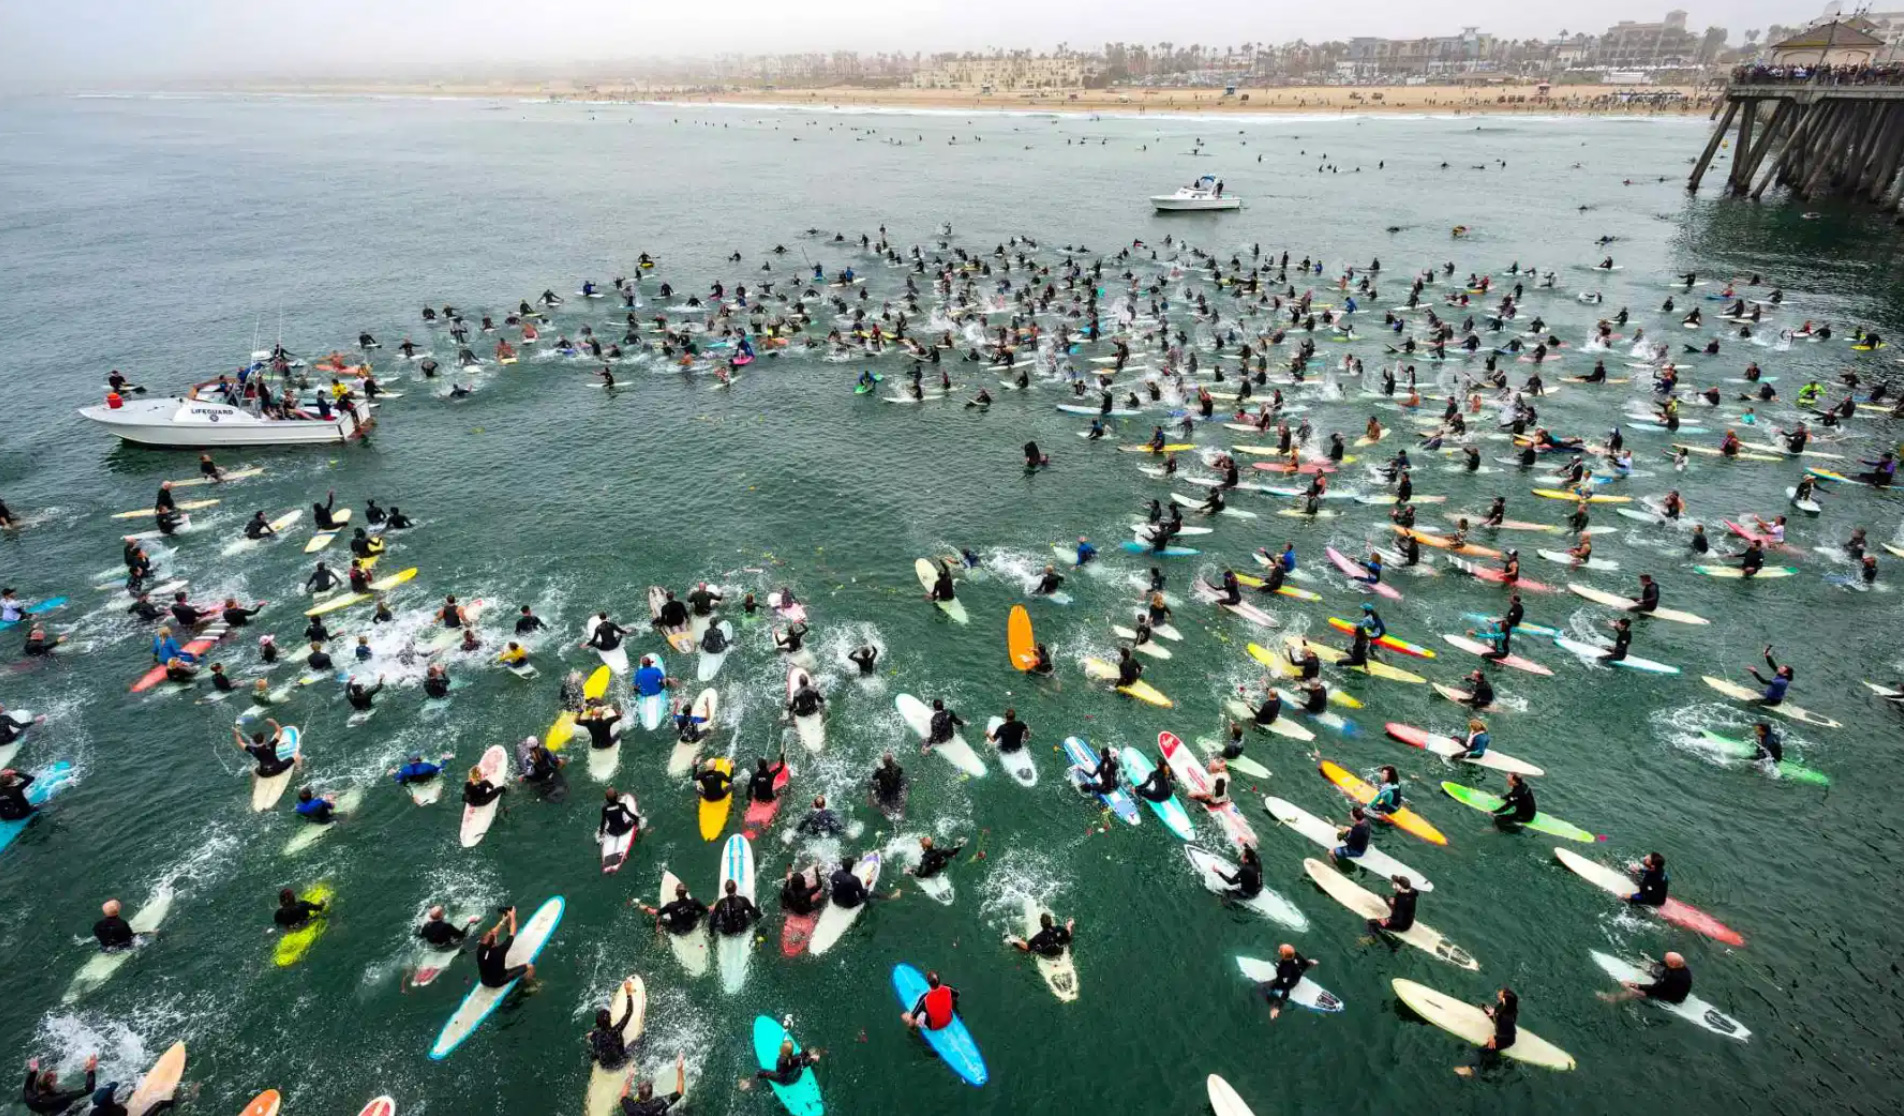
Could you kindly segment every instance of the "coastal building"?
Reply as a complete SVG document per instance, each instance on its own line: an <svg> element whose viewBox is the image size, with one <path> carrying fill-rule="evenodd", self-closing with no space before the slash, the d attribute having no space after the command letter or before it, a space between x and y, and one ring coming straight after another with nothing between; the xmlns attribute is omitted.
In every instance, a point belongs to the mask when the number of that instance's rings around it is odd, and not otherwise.
<svg viewBox="0 0 1904 1116"><path fill-rule="evenodd" d="M1708 28L1703 35L1691 32L1687 26L1687 14L1682 10L1671 10L1658 22L1620 21L1598 36L1588 56L1588 63L1605 69L1638 70L1695 66L1713 61L1724 50L1727 34L1724 28Z"/></svg>
<svg viewBox="0 0 1904 1116"><path fill-rule="evenodd" d="M1766 61L1773 67L1852 66L1870 64L1881 61L1889 47L1884 39L1842 21L1830 20L1768 46Z"/></svg>
<svg viewBox="0 0 1904 1116"><path fill-rule="evenodd" d="M914 73L911 83L915 88L928 89L1004 92L1049 89L1076 89L1085 87L1095 68L1084 57L1076 55L1049 56L1015 53L995 56L939 56L933 64Z"/></svg>

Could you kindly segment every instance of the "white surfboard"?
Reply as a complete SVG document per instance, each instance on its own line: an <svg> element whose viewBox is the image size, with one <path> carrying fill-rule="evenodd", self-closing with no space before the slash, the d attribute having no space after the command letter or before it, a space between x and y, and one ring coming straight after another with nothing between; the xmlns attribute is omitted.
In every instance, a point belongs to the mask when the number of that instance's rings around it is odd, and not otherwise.
<svg viewBox="0 0 1904 1116"><path fill-rule="evenodd" d="M464 848L473 847L480 843L494 821L501 800L500 796L482 807L465 804L460 830L460 843ZM507 751L500 745L492 745L483 755L477 766L485 780L499 787L506 785L509 760Z"/></svg>
<svg viewBox="0 0 1904 1116"><path fill-rule="evenodd" d="M933 745L931 750L963 773L973 777L983 777L988 772L985 764L959 734L955 733L949 741ZM895 706L902 718L923 742L931 735L932 709L913 695L902 693L895 697Z"/></svg>
<svg viewBox="0 0 1904 1116"><path fill-rule="evenodd" d="M627 1022L621 1029L621 1037L629 1052L629 1059L620 1067L610 1070L592 1062L585 1100L585 1116L614 1116L619 1110L619 1101L635 1069L635 1044L644 1031L647 996L644 982L638 974L632 974L615 990L609 1006L611 1021L618 1020L633 1006Z"/></svg>
<svg viewBox="0 0 1904 1116"><path fill-rule="evenodd" d="M716 934L716 946L722 989L729 994L737 993L744 984L752 954L754 933L751 927L741 932L730 935ZM755 896L755 864L751 842L743 834L735 834L729 838L723 850L718 898L726 895L726 883L731 880L737 883L737 893L752 901Z"/></svg>
<svg viewBox="0 0 1904 1116"><path fill-rule="evenodd" d="M112 951L101 951L80 968L62 998L62 1003L70 1004L106 983L140 948L136 947ZM149 934L158 929L168 913L176 895L168 886L155 893L151 900L127 921L135 935Z"/></svg>
<svg viewBox="0 0 1904 1116"><path fill-rule="evenodd" d="M707 927L704 923L685 934L675 934L662 930L676 959L691 976L702 976L709 970L710 952ZM675 901L675 888L683 882L670 871L662 869L660 896L656 906L661 907Z"/></svg>
<svg viewBox="0 0 1904 1116"><path fill-rule="evenodd" d="M829 903L819 914L808 943L808 951L815 955L823 954L833 947L864 911L868 903L850 908L842 908ZM881 871L881 855L876 851L864 853L853 870L870 895L875 889Z"/></svg>

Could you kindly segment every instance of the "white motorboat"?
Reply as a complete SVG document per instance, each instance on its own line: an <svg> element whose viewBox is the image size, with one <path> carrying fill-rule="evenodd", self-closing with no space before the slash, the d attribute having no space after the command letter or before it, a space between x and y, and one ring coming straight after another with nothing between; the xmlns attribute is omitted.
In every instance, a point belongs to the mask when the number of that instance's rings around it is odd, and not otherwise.
<svg viewBox="0 0 1904 1116"><path fill-rule="evenodd" d="M1223 193L1218 179L1213 175L1203 175L1190 186L1181 187L1171 194L1152 196L1150 200L1158 212L1231 210L1240 209L1242 205L1241 198Z"/></svg>
<svg viewBox="0 0 1904 1116"><path fill-rule="evenodd" d="M271 419L244 408L223 403L188 398L162 397L80 408L78 414L101 425L123 440L144 445L179 448L285 445L342 443L363 433L354 419L338 411L329 419Z"/></svg>

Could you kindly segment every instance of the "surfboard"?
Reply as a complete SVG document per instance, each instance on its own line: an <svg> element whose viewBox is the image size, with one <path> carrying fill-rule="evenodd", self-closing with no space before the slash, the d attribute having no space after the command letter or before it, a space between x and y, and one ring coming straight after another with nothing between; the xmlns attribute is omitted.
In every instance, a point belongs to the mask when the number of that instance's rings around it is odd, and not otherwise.
<svg viewBox="0 0 1904 1116"><path fill-rule="evenodd" d="M440 1031L429 1052L431 1060L443 1061L464 1043L473 1032L492 1015L519 983L519 978L495 989L477 981ZM520 929L505 955L505 966L512 967L529 964L535 961L560 924L565 910L564 897L556 896L547 900Z"/></svg>
<svg viewBox="0 0 1904 1116"><path fill-rule="evenodd" d="M1669 895L1665 903L1656 907L1635 903L1628 903L1630 909L1650 912L1665 921L1737 948L1746 945L1743 936L1714 917ZM1637 881L1622 871L1589 859L1564 847L1554 847L1554 856L1561 864L1593 885L1623 900L1638 890Z"/></svg>
<svg viewBox="0 0 1904 1116"><path fill-rule="evenodd" d="M1388 917L1388 906L1380 896L1361 887L1321 860L1306 857L1303 863L1305 871L1321 890L1349 910L1365 919L1379 920ZM1468 952L1418 920L1406 931L1382 930L1383 935L1395 938L1453 965L1473 972L1479 969L1479 963Z"/></svg>
<svg viewBox="0 0 1904 1116"><path fill-rule="evenodd" d="M1375 797L1375 788L1364 780L1331 761L1323 760L1317 767L1322 776L1354 801L1366 805ZM1372 815L1371 819L1385 821L1412 835L1436 845L1447 845L1447 839L1439 830L1410 808L1404 807L1391 813Z"/></svg>
<svg viewBox="0 0 1904 1116"><path fill-rule="evenodd" d="M1595 835L1570 823L1551 816L1542 811L1537 811L1533 819L1523 824L1524 828L1583 843L1593 843L1598 839ZM1490 814L1504 805L1504 799L1490 793L1445 780L1440 784L1443 791L1458 802L1473 809Z"/></svg>
<svg viewBox="0 0 1904 1116"><path fill-rule="evenodd" d="M1027 672L1035 667L1037 659L1032 624L1028 611L1023 605L1013 605L1008 615L1007 630L1007 647L1009 660L1017 670Z"/></svg>
<svg viewBox="0 0 1904 1116"><path fill-rule="evenodd" d="M647 997L645 983L638 974L630 974L614 991L609 1006L611 1023L629 1012L627 1023L620 1028L620 1035L630 1055L621 1067L606 1069L591 1059L590 1077L585 1095L585 1116L614 1116L620 1109L619 1100L628 1086L635 1069L634 1049L645 1028Z"/></svg>
<svg viewBox="0 0 1904 1116"><path fill-rule="evenodd" d="M63 995L62 1004L71 1004L104 984L138 952L139 946L125 949L99 952L82 966ZM176 896L169 885L156 892L150 901L127 921L135 935L147 935L160 928Z"/></svg>
<svg viewBox="0 0 1904 1116"><path fill-rule="evenodd" d="M1067 777L1081 792L1089 780L1088 771L1095 769L1099 762L1099 757L1085 740L1075 735L1063 739L1062 748L1071 766L1067 771ZM1139 824L1140 816L1130 795L1120 787L1107 794L1094 794L1107 810L1129 825Z"/></svg>
<svg viewBox="0 0 1904 1116"><path fill-rule="evenodd" d="M288 967L299 962L326 931L330 910L333 906L334 891L328 883L318 883L307 889L299 898L306 902L326 904L326 910L312 915L304 925L281 934L274 949L273 960L278 968Z"/></svg>
<svg viewBox="0 0 1904 1116"><path fill-rule="evenodd" d="M1187 811L1174 793L1167 799L1157 802L1132 793L1132 797L1141 799L1171 832L1184 841L1193 841L1195 836L1194 828ZM1148 780L1156 767L1145 754L1135 748L1127 746L1120 752L1125 780L1134 787Z"/></svg>
<svg viewBox="0 0 1904 1116"><path fill-rule="evenodd" d="M805 1068L792 1084L781 1084L778 1080L769 1079L770 1088L791 1116L823 1116L825 1108L816 1076L810 1066ZM790 1032L781 1023L761 1014L753 1022L752 1039L756 1062L761 1070L772 1071L777 1068L782 1042L793 1042L793 1053L800 1054L802 1047Z"/></svg>
<svg viewBox="0 0 1904 1116"><path fill-rule="evenodd" d="M753 950L753 929L749 927L741 932L729 935L716 933L715 949L722 990L731 996L744 986ZM726 883L731 880L737 884L737 893L752 902L755 898L755 865L752 844L744 835L735 834L727 841L722 854L718 896L724 896Z"/></svg>
<svg viewBox="0 0 1904 1116"><path fill-rule="evenodd" d="M1466 746L1451 736L1434 733L1398 722L1388 722L1385 726L1386 734L1401 743L1427 751L1450 760L1455 760L1503 772L1532 776L1545 775L1545 770L1535 765L1495 751L1491 747L1479 757L1465 758Z"/></svg>
<svg viewBox="0 0 1904 1116"><path fill-rule="evenodd" d="M500 797L481 807L465 804L460 827L459 838L462 847L469 848L479 844L493 822L501 801ZM500 745L493 745L484 752L477 766L485 780L499 788L507 784L508 752Z"/></svg>
<svg viewBox="0 0 1904 1116"><path fill-rule="evenodd" d="M988 1081L988 1072L978 1047L961 1017L954 1013L947 1026L935 1031L922 1025L917 1029L928 1044L961 1080L975 1086L982 1086ZM909 1012L929 987L923 974L913 967L904 963L893 966L892 977L894 991L903 1009Z"/></svg>
<svg viewBox="0 0 1904 1116"><path fill-rule="evenodd" d="M1306 811L1287 800L1273 796L1263 798L1265 809L1283 827L1331 853L1343 843L1338 826ZM1407 876L1416 890L1426 893L1434 890L1434 884L1422 874L1376 846L1372 844L1360 857L1337 863L1351 865L1384 878L1400 875Z"/></svg>
<svg viewBox="0 0 1904 1116"><path fill-rule="evenodd" d="M600 839L601 868L604 874L618 872L625 864L630 850L639 833L640 828L638 824L625 833L618 835L604 833ZM624 792L618 796L618 801L630 812L639 816L637 801L632 793Z"/></svg>
<svg viewBox="0 0 1904 1116"><path fill-rule="evenodd" d="M820 912L808 942L808 952L815 955L823 954L831 949L860 916L870 903L865 903L849 908L843 908L829 902ZM861 856L853 871L867 890L870 897L878 880L882 866L881 855L875 850Z"/></svg>
<svg viewBox="0 0 1904 1116"><path fill-rule="evenodd" d="M988 769L974 750L955 732L949 741L932 745L931 750L966 775L973 777L984 777ZM928 705L912 695L901 692L895 699L895 707L909 728L924 742L931 734L931 722L933 711Z"/></svg>
<svg viewBox="0 0 1904 1116"><path fill-rule="evenodd" d="M1752 1033L1734 1018L1720 1011L1708 1002L1694 995L1688 995L1685 1000L1677 1004L1655 999L1646 998L1660 1009L1689 1021L1700 1027L1740 1042L1748 1042ZM1654 974L1644 967L1600 951L1592 950L1590 956L1603 972L1617 981L1644 985L1652 982Z"/></svg>
<svg viewBox="0 0 1904 1116"><path fill-rule="evenodd" d="M1302 931L1308 928L1308 919L1294 903L1265 884L1258 894L1246 899L1233 896L1226 896L1232 902L1293 930ZM1224 877L1236 877L1239 869L1236 864L1209 850L1193 844L1185 846L1185 853L1192 867L1207 890L1220 895L1227 893L1233 887Z"/></svg>
<svg viewBox="0 0 1904 1116"><path fill-rule="evenodd" d="M1476 1046L1485 1046L1494 1033L1494 1022L1482 1009L1410 980L1395 977L1390 983L1399 999L1424 1020ZM1562 1071L1574 1069L1575 1061L1572 1056L1523 1027L1517 1027L1516 1041L1501 1055L1527 1064Z"/></svg>

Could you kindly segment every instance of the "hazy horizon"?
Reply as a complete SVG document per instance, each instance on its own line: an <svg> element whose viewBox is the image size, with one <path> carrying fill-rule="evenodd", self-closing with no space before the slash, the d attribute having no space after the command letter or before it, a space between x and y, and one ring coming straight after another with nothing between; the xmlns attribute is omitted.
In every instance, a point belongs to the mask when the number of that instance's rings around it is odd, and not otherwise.
<svg viewBox="0 0 1904 1116"><path fill-rule="evenodd" d="M1671 2L1620 0L1592 7L1485 0L1459 5L1376 0L1343 13L1313 7L1286 13L1232 0L1210 0L1187 9L1126 0L1104 0L1083 12L1076 6L982 0L923 0L902 12L863 0L815 0L797 7L763 0L731 0L714 10L688 6L643 11L609 0L566 0L527 7L498 0L420 0L392 5L362 0L314 0L294 6L260 6L227 0L132 5L83 0L61 5L31 5L13 0L0 13L0 86L46 90L109 89L154 82L226 84L281 78L287 81L472 77L595 71L620 63L740 54L857 51L863 54L1070 48L1090 52L1108 42L1222 45L1453 35L1470 26L1505 39L1552 38L1561 32L1599 34L1618 20L1658 21L1669 8L1682 7L1692 33L1723 25L1736 46L1747 29L1802 24L1818 16L1824 4L1773 0Z"/></svg>

